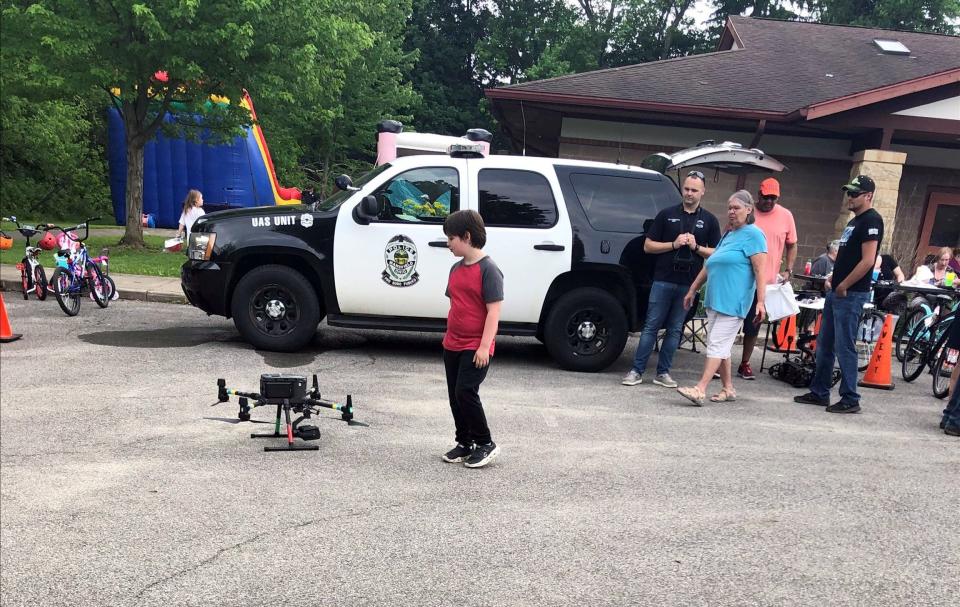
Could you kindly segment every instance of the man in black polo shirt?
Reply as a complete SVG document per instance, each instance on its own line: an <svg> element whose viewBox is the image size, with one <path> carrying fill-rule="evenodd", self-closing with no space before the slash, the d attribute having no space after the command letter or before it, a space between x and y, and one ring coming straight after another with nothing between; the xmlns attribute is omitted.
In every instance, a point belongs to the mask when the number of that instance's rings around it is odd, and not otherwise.
<svg viewBox="0 0 960 607"><path fill-rule="evenodd" d="M656 255L654 278L649 297L646 319L636 352L633 367L622 379L622 385L633 386L642 383L642 376L655 344L658 331L665 327L666 332L659 354L655 384L674 389L678 385L669 375L673 356L679 344L683 323L687 313L683 305L684 296L701 269L705 258L711 255L721 236L719 223L714 215L700 206L701 199L705 192L704 174L693 170L687 176L681 188L682 204L662 210L656 216L644 242L644 252Z"/></svg>
<svg viewBox="0 0 960 607"><path fill-rule="evenodd" d="M866 175L860 175L841 188L846 192L847 208L855 214L840 236L839 248L832 275L825 285L829 290L825 299L821 327L816 346L816 369L809 393L794 398L795 402L825 406L828 413L857 413L861 410L860 397L856 390L858 373L855 340L856 331L864 305L869 299L873 267L883 238L884 227L882 217L872 206L875 187L874 181ZM839 362L841 376L839 401L831 405L829 401L832 374L835 360Z"/></svg>

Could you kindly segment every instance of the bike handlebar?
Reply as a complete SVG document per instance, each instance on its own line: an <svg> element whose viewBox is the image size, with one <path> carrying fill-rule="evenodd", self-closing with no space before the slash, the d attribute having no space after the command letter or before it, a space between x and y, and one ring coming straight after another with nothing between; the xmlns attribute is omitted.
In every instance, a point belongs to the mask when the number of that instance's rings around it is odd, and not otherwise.
<svg viewBox="0 0 960 607"><path fill-rule="evenodd" d="M89 218L74 226L64 228L53 224L46 224L48 230L55 229L59 230L65 234L67 238L74 242L81 242L85 240L89 237L89 226L90 222L99 220L101 217L98 216ZM74 238L70 233L78 230L82 228L84 229L84 235L81 237Z"/></svg>

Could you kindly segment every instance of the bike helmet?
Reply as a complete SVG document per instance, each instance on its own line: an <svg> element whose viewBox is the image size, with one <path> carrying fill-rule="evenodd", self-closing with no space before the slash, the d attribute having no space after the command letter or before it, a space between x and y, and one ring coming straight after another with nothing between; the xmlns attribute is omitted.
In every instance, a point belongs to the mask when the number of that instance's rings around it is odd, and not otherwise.
<svg viewBox="0 0 960 607"><path fill-rule="evenodd" d="M43 237L39 240L38 245L41 249L49 251L57 249L57 240L55 236L50 232L46 232Z"/></svg>

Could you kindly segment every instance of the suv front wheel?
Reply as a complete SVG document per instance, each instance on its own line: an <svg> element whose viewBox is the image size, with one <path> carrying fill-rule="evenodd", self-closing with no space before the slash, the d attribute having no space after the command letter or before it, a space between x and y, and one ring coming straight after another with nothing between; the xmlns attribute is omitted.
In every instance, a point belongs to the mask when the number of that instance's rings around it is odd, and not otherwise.
<svg viewBox="0 0 960 607"><path fill-rule="evenodd" d="M544 342L549 353L565 369L576 371L592 372L601 371L613 363L621 355L627 339L627 316L621 303L609 293L601 289L584 287L573 290L561 297L553 306L547 317L544 329Z"/></svg>
<svg viewBox="0 0 960 607"><path fill-rule="evenodd" d="M317 295L309 281L294 269L279 265L265 265L253 269L240 280L233 294L231 310L236 327L246 341L258 349L273 351L294 351L307 345L313 338L321 318Z"/></svg>

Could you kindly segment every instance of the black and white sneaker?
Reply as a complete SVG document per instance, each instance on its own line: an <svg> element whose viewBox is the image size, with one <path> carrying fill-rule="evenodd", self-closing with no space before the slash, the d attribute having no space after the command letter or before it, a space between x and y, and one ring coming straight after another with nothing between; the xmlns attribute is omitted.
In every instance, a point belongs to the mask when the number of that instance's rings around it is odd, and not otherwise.
<svg viewBox="0 0 960 607"><path fill-rule="evenodd" d="M464 462L464 466L471 468L479 468L484 466L491 462L499 453L499 447L492 442L485 445L476 445L468 458Z"/></svg>
<svg viewBox="0 0 960 607"><path fill-rule="evenodd" d="M473 451L472 447L458 443L455 447L442 456L442 460L449 463L458 463L466 461Z"/></svg>

